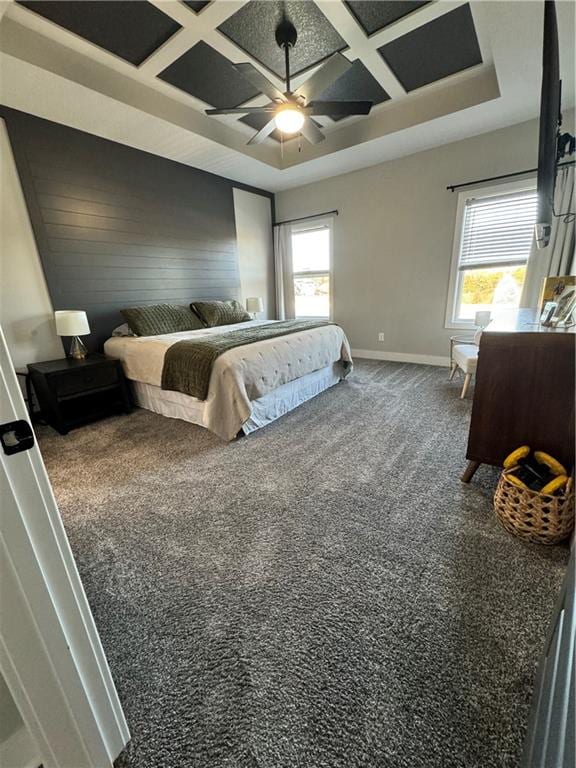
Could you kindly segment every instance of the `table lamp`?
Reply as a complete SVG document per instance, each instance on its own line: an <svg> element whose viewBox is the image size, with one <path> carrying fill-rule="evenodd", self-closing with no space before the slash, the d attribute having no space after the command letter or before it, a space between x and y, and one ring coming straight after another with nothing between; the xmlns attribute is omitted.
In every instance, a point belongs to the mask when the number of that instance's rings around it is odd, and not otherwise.
<svg viewBox="0 0 576 768"><path fill-rule="evenodd" d="M263 312L263 302L262 298L258 297L251 297L246 299L246 310L253 315L254 320L257 313Z"/></svg>
<svg viewBox="0 0 576 768"><path fill-rule="evenodd" d="M90 331L86 312L74 310L66 311L55 311L56 331L59 336L63 336L72 337L71 348L70 346L69 356L75 359L84 359L87 354L86 347L79 337L81 335L88 335Z"/></svg>

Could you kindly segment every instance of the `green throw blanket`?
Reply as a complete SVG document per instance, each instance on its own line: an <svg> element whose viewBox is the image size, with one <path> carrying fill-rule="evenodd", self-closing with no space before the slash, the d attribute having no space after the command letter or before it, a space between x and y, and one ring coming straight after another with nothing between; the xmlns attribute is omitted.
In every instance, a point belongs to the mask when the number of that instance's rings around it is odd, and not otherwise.
<svg viewBox="0 0 576 768"><path fill-rule="evenodd" d="M192 339L180 341L169 347L164 358L161 386L163 390L175 390L205 401L207 396L213 364L219 356L230 349L264 340L333 324L327 321L303 320L287 320L260 326L252 326L215 335L196 340Z"/></svg>

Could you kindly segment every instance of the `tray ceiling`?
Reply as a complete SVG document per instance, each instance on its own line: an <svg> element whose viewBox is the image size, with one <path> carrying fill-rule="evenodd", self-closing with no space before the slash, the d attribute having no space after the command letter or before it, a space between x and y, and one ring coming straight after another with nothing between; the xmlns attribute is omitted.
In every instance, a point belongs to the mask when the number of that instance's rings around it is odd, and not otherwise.
<svg viewBox="0 0 576 768"><path fill-rule="evenodd" d="M0 25L0 53L13 76L2 85L5 104L60 121L74 111L76 124L103 133L121 105L141 112L141 120L156 119L188 136L183 146L197 146L198 153L183 151L182 156L221 156L224 169L233 155L239 167L245 161L264 177L266 168L297 178L286 171L302 165L342 167L330 157L361 157L363 165L379 161L369 147L399 147L404 155L413 147L445 142L450 135L470 135L509 120L537 114L537 77L540 66L541 9L527 0L437 0L433 1L383 0L211 0L139 0L95 2L88 0L27 1L6 2ZM247 146L248 139L261 127L258 115L205 116L207 107L262 106L270 101L234 68L235 63L248 63L283 91L284 60L274 40L274 30L284 10L298 30L298 41L292 53L293 89L298 88L337 50L354 65L319 96L323 100L372 100L374 105L369 116L340 118L315 117L327 139L315 147L274 133L259 147ZM90 102L94 103L110 98L107 110L89 118ZM573 3L557 0L562 33L562 16ZM67 90L71 97L65 105L55 97ZM480 109L479 118L467 119L465 114ZM451 131L440 127L447 118L454 127ZM43 82L41 93L30 85ZM563 72L565 84L574 77ZM414 145L408 137L421 137ZM507 101L501 102L504 87Z"/></svg>
<svg viewBox="0 0 576 768"><path fill-rule="evenodd" d="M251 0L239 2L189 0L183 3L140 0L117 1L65 0L33 2L18 0L18 5L94 45L146 71L149 65L154 78L170 85L193 98L191 108L255 106L269 101L233 66L236 62L247 61L272 76L280 89L284 91L285 55L275 42L275 29L285 14L298 31L298 40L291 52L292 77L301 81L335 52L343 52L355 63L352 68L327 88L320 98L328 100L373 100L374 108L415 89L439 81L483 62L469 5L463 4L448 12L443 12L431 21L418 17L419 12L432 3L400 0L369 2L354 0L337 4L346 9L343 22L331 17L333 9L326 3L317 3L312 0ZM240 130L259 126L263 121L254 115L225 120ZM353 49L346 26L352 24L366 42L366 51ZM369 118L323 118L318 124L327 128ZM370 41L370 35L395 29L382 47ZM167 65L154 72L154 59L166 60ZM408 32L396 22L412 18ZM181 45L189 30L191 45ZM277 142L280 137L276 131L268 141ZM374 50L379 54L380 64L374 64ZM200 30L199 39L195 39L194 29Z"/></svg>

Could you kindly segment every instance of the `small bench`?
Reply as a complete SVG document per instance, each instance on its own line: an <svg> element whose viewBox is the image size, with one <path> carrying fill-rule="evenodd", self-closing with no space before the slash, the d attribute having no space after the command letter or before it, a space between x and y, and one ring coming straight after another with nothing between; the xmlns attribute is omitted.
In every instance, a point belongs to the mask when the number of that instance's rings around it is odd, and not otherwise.
<svg viewBox="0 0 576 768"><path fill-rule="evenodd" d="M459 343L452 346L450 379L451 381L459 368L464 374L464 380L460 398L462 399L466 397L472 377L476 373L479 347L473 343Z"/></svg>

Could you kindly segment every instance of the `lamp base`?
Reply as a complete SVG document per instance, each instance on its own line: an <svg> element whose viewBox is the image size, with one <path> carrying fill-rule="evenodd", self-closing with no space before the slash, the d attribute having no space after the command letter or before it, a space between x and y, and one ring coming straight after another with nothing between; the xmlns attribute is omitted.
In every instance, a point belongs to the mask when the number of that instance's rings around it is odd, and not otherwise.
<svg viewBox="0 0 576 768"><path fill-rule="evenodd" d="M87 350L83 342L78 336L74 336L72 339L69 355L71 357L74 359L82 359L86 358L87 354Z"/></svg>

